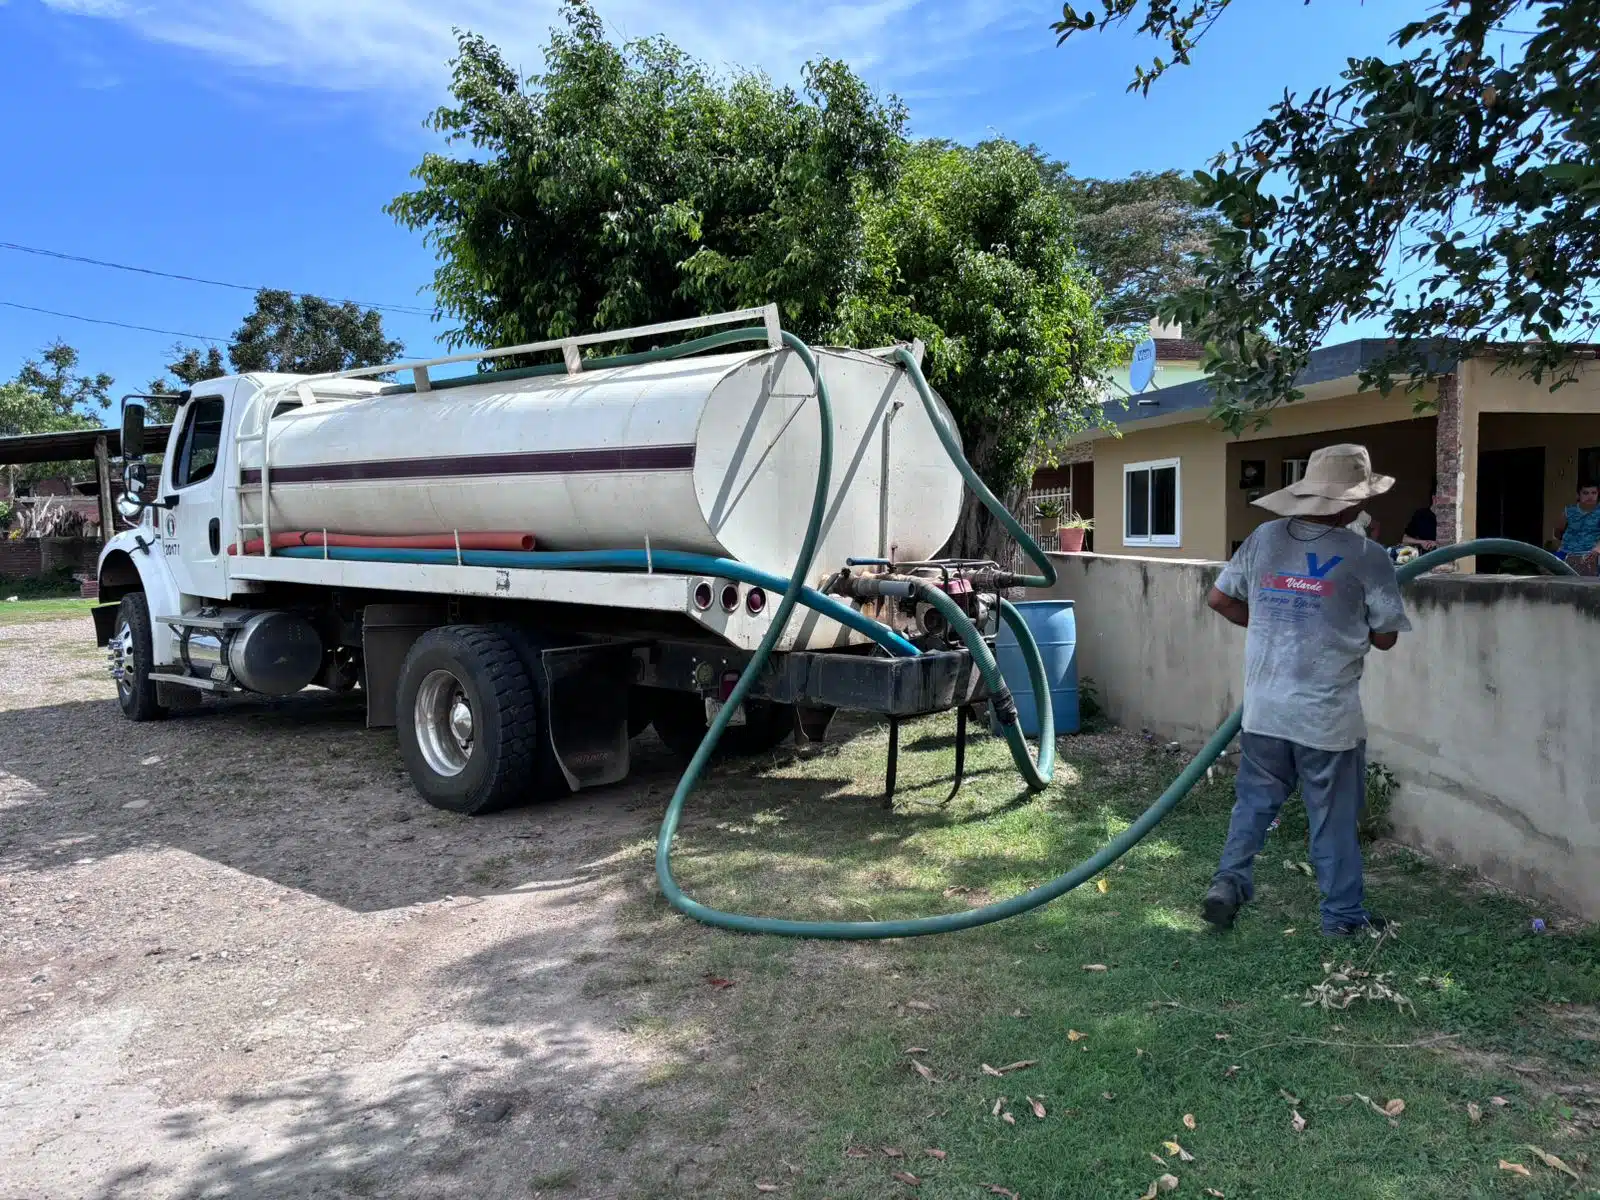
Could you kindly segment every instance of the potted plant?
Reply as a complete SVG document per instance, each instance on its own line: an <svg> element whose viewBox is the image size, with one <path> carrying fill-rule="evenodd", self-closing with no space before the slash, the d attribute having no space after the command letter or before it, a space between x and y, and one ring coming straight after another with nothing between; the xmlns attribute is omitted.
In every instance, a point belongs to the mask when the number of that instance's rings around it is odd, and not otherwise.
<svg viewBox="0 0 1600 1200"><path fill-rule="evenodd" d="M1056 535L1066 511L1059 500L1047 499L1036 504L1035 515L1040 531L1040 536L1047 539Z"/></svg>
<svg viewBox="0 0 1600 1200"><path fill-rule="evenodd" d="M1077 553L1082 551L1085 534L1094 527L1092 519L1081 517L1073 511L1060 520L1058 530L1058 548L1061 552Z"/></svg>

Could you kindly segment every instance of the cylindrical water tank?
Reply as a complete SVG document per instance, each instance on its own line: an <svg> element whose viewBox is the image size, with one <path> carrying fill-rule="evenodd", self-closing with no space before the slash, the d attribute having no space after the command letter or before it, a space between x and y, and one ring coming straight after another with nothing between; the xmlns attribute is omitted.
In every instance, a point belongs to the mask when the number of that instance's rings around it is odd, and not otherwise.
<svg viewBox="0 0 1600 1200"><path fill-rule="evenodd" d="M1077 732L1080 720L1076 651L1076 632L1074 602L1069 600L1021 601L1016 606L1037 642L1051 696L1055 733L1060 734ZM996 659L1006 683L1013 694L1024 735L1036 738L1040 731L1038 706L1029 673L1015 634L1003 621L996 640Z"/></svg>
<svg viewBox="0 0 1600 1200"><path fill-rule="evenodd" d="M820 435L812 378L795 352L781 349L698 357L564 375L476 383L421 392L383 392L313 403L277 416L270 431L272 528L372 535L527 530L543 550L654 547L725 556L784 575L792 569L804 536L816 480ZM815 561L817 574L837 570L847 557L886 555L908 561L934 557L956 525L963 487L906 373L882 357L846 349L815 353L831 393L835 448L827 516ZM261 442L246 442L241 453L242 483L260 482ZM259 493L245 491L246 519L259 520ZM253 430L259 417L247 412L243 428Z"/></svg>

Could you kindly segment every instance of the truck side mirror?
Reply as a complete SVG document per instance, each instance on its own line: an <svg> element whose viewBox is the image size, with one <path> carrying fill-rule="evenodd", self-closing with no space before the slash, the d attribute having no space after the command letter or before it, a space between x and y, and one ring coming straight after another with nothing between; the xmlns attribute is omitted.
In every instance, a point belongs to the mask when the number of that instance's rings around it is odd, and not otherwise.
<svg viewBox="0 0 1600 1200"><path fill-rule="evenodd" d="M144 455L145 415L144 403L130 399L124 399L122 413L121 440L122 457L127 461L137 460Z"/></svg>
<svg viewBox="0 0 1600 1200"><path fill-rule="evenodd" d="M146 506L143 495L148 482L148 469L143 462L130 462L125 464L123 472L123 490L117 501L117 508L121 515L130 522L137 522Z"/></svg>

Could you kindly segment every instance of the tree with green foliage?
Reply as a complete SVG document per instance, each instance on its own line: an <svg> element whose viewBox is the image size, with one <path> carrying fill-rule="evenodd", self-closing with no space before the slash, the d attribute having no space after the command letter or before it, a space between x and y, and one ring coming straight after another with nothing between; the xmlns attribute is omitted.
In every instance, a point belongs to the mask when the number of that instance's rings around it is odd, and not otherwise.
<svg viewBox="0 0 1600 1200"><path fill-rule="evenodd" d="M75 348L59 340L46 347L37 358L24 361L13 380L0 385L0 436L63 432L100 427L103 423L103 411L108 405L113 378L105 373L83 374L78 371L80 356ZM50 462L7 467L7 475L12 491L18 482L69 476L74 472L72 462Z"/></svg>
<svg viewBox="0 0 1600 1200"><path fill-rule="evenodd" d="M149 421L158 424L170 423L176 415L177 396L197 383L226 375L228 368L219 349L213 345L203 349L175 344L169 352L170 361L166 365L165 374L152 380L146 387L146 392L153 397L172 396L173 400L156 400L151 402Z"/></svg>
<svg viewBox="0 0 1600 1200"><path fill-rule="evenodd" d="M551 34L543 71L524 83L495 47L476 35L460 34L452 81L454 104L436 110L429 125L473 153L465 159L429 153L414 173L420 185L388 206L399 222L425 235L440 257L434 288L442 308L461 322L445 336L453 346L517 343L777 302L786 326L811 337L830 326L838 298L849 289L861 258L861 221L854 202L857 191L890 183L905 117L898 103L879 103L844 64L826 61L807 66L803 95L752 72L721 79L662 38L612 44L587 0L568 0L563 9L566 27Z"/></svg>
<svg viewBox="0 0 1600 1200"><path fill-rule="evenodd" d="M1097 288L1079 264L1070 237L1070 219L1059 193L1043 178L1031 153L1008 141L990 141L973 148L927 140L909 148L894 189L864 197L866 268L857 290L843 301L835 336L851 345L878 345L920 339L926 344L925 374L947 402L963 436L965 452L991 488L1015 509L1038 460L1039 449L1090 423L1101 399L1100 382L1119 352L1096 306ZM962 556L999 557L1006 536L987 509L969 495L951 551Z"/></svg>
<svg viewBox="0 0 1600 1200"><path fill-rule="evenodd" d="M1427 402L1421 384L1448 362L1480 353L1553 388L1575 377L1573 345L1592 342L1600 325L1595 283L1600 269L1600 0L1449 0L1395 32L1392 53L1351 60L1339 83L1285 99L1196 180L1226 222L1201 265L1198 283L1164 302L1163 313L1207 345L1206 367L1215 385L1217 416L1233 430L1255 421L1273 404L1300 398L1293 382L1313 349L1340 323L1381 316L1393 340L1389 350L1363 370L1362 383L1388 390L1401 377ZM1139 31L1165 42L1173 56L1136 69L1130 89L1147 90L1168 69L1188 62L1197 44L1231 0L1107 0L1101 12L1079 13L1068 3L1055 27L1061 38L1139 17Z"/></svg>
<svg viewBox="0 0 1600 1200"><path fill-rule="evenodd" d="M98 424L98 410L104 410L109 404L109 391L113 383L112 377L104 373L85 375L76 371L81 357L75 348L58 340L45 348L38 359L25 360L14 382L39 398L53 417L80 422L65 428L82 428L84 422ZM50 432L43 428L19 432Z"/></svg>
<svg viewBox="0 0 1600 1200"><path fill-rule="evenodd" d="M1173 170L1156 173L1138 172L1125 178L1101 179L1073 177L1063 168L1050 174L1072 218L1072 234L1078 255L1101 289L1100 309L1108 326L1118 328L1147 323L1157 315L1159 301L1199 282L1196 262L1222 224L1207 206L1201 186L1188 174Z"/></svg>
<svg viewBox="0 0 1600 1200"><path fill-rule="evenodd" d="M1097 411L1096 372L1109 363L1112 343L1095 308L1093 280L1074 266L1068 213L1028 152L1006 142L970 149L906 142L901 103L877 98L843 63L810 63L799 92L747 71L721 78L660 37L614 45L587 0L567 0L564 29L553 32L542 71L524 83L493 46L471 34L459 35L451 104L433 114L431 126L472 151L466 159L430 153L414 173L420 185L389 206L401 224L424 232L440 258L434 293L459 324L447 336L453 345L506 345L776 302L786 327L809 340L857 343L922 337L928 345L931 377L950 402L973 463L998 492L1016 492L1043 432L1083 423ZM976 518L964 521L953 552L998 555L1000 534Z"/></svg>
<svg viewBox="0 0 1600 1200"><path fill-rule="evenodd" d="M334 303L319 297L263 288L256 293L254 311L246 317L230 343L227 354L235 373L274 372L309 374L344 370L394 361L403 351L403 344L386 337L379 312L350 302ZM191 373L208 372L221 361L214 350L202 355L197 351L180 359L178 366Z"/></svg>

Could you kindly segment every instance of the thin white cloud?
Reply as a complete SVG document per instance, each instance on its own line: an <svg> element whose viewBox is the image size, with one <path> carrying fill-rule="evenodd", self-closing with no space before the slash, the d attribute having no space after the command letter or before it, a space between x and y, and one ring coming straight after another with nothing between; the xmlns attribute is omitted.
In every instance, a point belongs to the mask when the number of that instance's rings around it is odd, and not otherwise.
<svg viewBox="0 0 1600 1200"><path fill-rule="evenodd" d="M46 6L55 10L75 15L99 17L122 17L128 14L130 8L121 0L42 0Z"/></svg>
<svg viewBox="0 0 1600 1200"><path fill-rule="evenodd" d="M222 64L302 87L353 92L440 92L454 47L453 27L484 34L527 72L537 68L552 24L559 19L556 0L41 0L62 13L113 20L151 40L182 47ZM958 65L976 52L979 41L1037 20L1024 0L822 0L812 5L788 0L749 0L734 7L725 0L599 0L598 9L610 27L624 38L662 33L713 65L759 67L780 80L794 79L805 60L825 55L845 59L889 90L914 83L921 91L937 91L946 80L960 87Z"/></svg>

